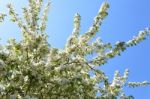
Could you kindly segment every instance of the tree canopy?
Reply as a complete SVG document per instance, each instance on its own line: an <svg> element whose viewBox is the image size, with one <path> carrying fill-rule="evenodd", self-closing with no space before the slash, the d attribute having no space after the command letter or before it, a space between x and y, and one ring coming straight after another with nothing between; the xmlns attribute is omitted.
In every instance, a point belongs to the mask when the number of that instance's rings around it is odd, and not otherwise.
<svg viewBox="0 0 150 99"><path fill-rule="evenodd" d="M75 98L84 99L131 99L135 97L129 96L124 93L123 88L127 86L132 87L144 86L149 84L149 81L137 82L127 82L128 75L129 71L128 69L125 70L124 75L120 75L119 71L115 72L113 80L109 82L109 79L105 73L99 67L107 63L111 59L118 55L119 55L129 47L134 46L144 40L146 36L150 34L150 28L147 28L139 32L137 36L132 39L128 41L117 41L115 45L109 43L105 43L99 38L92 42L89 41L95 36L99 29L103 21L108 14L107 11L109 7L109 2L103 2L97 15L94 19L92 26L87 30L84 34L80 35L80 23L81 17L79 13L75 14L74 21L74 27L71 35L68 39L64 49L59 49L51 46L47 40L48 36L45 31L49 8L50 6L50 2L47 3L44 9L42 9L43 4L43 0L29 0L29 5L23 8L23 19L15 11L12 4L8 4L9 14L12 22L16 23L21 31L22 37L20 41L16 41L15 39L9 39L7 45L0 45L0 98L5 99L77 99ZM0 23L4 20L7 15L2 13L0 15ZM86 56L94 54L94 55L91 59Z"/></svg>

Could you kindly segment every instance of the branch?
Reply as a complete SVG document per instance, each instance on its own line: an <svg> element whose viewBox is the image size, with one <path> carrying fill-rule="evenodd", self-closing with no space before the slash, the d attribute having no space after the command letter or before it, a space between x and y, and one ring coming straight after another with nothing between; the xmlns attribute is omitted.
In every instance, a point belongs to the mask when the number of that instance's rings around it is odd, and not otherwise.
<svg viewBox="0 0 150 99"><path fill-rule="evenodd" d="M85 34L81 35L80 40L80 42L86 42L92 38L98 31L100 26L101 26L103 19L108 15L107 11L109 7L109 4L106 2L105 2L102 4L97 16L95 17L92 27L89 28L89 29Z"/></svg>

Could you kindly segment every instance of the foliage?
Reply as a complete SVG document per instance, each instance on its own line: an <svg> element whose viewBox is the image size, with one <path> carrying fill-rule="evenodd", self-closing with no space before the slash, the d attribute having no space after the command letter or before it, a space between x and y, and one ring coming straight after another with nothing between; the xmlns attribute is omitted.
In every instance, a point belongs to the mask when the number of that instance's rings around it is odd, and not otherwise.
<svg viewBox="0 0 150 99"><path fill-rule="evenodd" d="M132 99L134 96L127 96L123 91L123 87L127 86L132 87L144 86L150 84L146 81L142 82L126 82L128 75L129 71L126 69L123 76L120 75L119 71L116 71L112 82L109 81L108 78L103 71L98 68L107 63L108 60L116 56L121 54L127 48L135 45L139 43L145 39L145 36L150 34L150 30L148 27L144 30L139 32L139 34L132 39L126 42L116 42L115 46L110 43L104 43L99 37L93 42L89 42L94 36L98 32L99 28L102 23L103 19L108 15L107 11L110 5L106 2L103 3L97 15L94 19L93 25L89 29L87 32L79 36L81 16L77 13L74 18L74 28L72 34L69 38L66 44L64 49L60 49L52 47L47 41L47 35L45 32L47 19L48 15L48 11L50 6L50 2L48 2L44 10L42 8L43 4L43 0L29 0L29 5L23 8L23 17L25 18L20 18L18 14L14 10L12 5L8 3L9 14L11 17L11 21L17 24L21 31L22 35L22 39L18 42L14 39L9 39L7 45L1 45L0 48L0 98L3 99L77 99L75 98L84 99L118 99L116 98L125 99ZM0 14L0 21L3 21L6 14ZM96 56L90 59L86 56L92 54ZM93 76L89 73L89 72L93 72Z"/></svg>

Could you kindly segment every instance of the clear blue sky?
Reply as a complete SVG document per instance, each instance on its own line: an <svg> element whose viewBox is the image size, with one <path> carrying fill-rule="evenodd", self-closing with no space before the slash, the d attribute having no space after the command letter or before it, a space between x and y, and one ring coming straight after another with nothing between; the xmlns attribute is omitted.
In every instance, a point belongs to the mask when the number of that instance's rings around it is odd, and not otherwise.
<svg viewBox="0 0 150 99"><path fill-rule="evenodd" d="M150 27L150 11L149 13L150 5L150 0L107 0L110 4L109 16L104 21L100 31L97 36L103 38L103 41L108 42L112 42L113 44L117 41L126 41L130 39L135 35L139 32L138 31L143 29L146 27ZM82 18L81 29L81 33L84 33L91 25L93 21L94 16L96 15L103 0L51 0L52 3L50 11L48 25L47 32L49 36L49 41L51 45L59 48L63 48L66 41L67 37L71 34L73 26L73 18L75 13L78 12L81 14ZM124 52L121 56L117 56L117 57L109 61L108 64L104 65L102 68L109 76L111 79L113 75L115 70L119 70L122 74L127 67L130 71L129 81L138 81L149 80L150 82L150 35L145 41L141 43L137 46L130 48ZM0 43L3 44L7 41L8 38L13 37L19 40L20 36L19 31L16 25L13 24L8 21L7 21L2 24L0 24L0 36L2 39ZM146 87L142 87L133 89L131 88L125 88L126 93L129 95L131 94L135 96L135 99L149 99L150 97L150 86ZM27 0L0 0L0 11L6 11L6 7L5 6L8 2L12 2L15 6L16 10L20 13L21 11L21 7L25 5Z"/></svg>

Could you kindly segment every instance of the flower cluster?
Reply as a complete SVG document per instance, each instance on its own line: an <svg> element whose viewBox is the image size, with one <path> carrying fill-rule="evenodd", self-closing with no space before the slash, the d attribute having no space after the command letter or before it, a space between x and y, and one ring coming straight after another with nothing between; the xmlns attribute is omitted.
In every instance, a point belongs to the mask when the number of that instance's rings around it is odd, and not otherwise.
<svg viewBox="0 0 150 99"><path fill-rule="evenodd" d="M9 14L11 17L11 21L17 24L21 31L22 35L22 39L18 42L14 39L9 39L7 45L0 46L0 98L5 99L77 99L75 98L84 99L117 99L118 96L121 99L131 99L133 96L126 96L122 89L126 86L133 87L144 86L150 84L147 82L127 82L128 75L129 71L125 70L124 76L120 76L119 71L116 71L112 82L110 82L107 76L102 70L98 68L108 62L109 59L113 58L118 55L119 55L129 47L137 44L144 40L145 36L150 34L150 29L147 29L141 32L137 36L130 40L126 42L116 42L115 46L110 43L105 43L99 38L92 42L90 42L94 35L98 32L104 18L108 15L107 11L109 7L108 2L104 2L101 7L97 15L94 19L93 25L89 29L87 32L81 35L79 34L80 28L80 23L81 17L78 12L74 18L74 28L72 34L69 38L64 48L65 49L61 49L55 48L50 45L47 40L47 35L45 32L48 15L48 11L50 6L50 2L48 2L43 12L42 10L43 4L43 0L29 0L29 5L23 8L23 18L20 18L13 8L14 7L10 4L7 6L9 10ZM0 14L0 21L4 19L5 14ZM92 58L87 58L87 56L93 54L94 54ZM40 15L42 11L43 15Z"/></svg>
<svg viewBox="0 0 150 99"><path fill-rule="evenodd" d="M5 15L6 17L6 14L0 13L0 22L4 21Z"/></svg>

